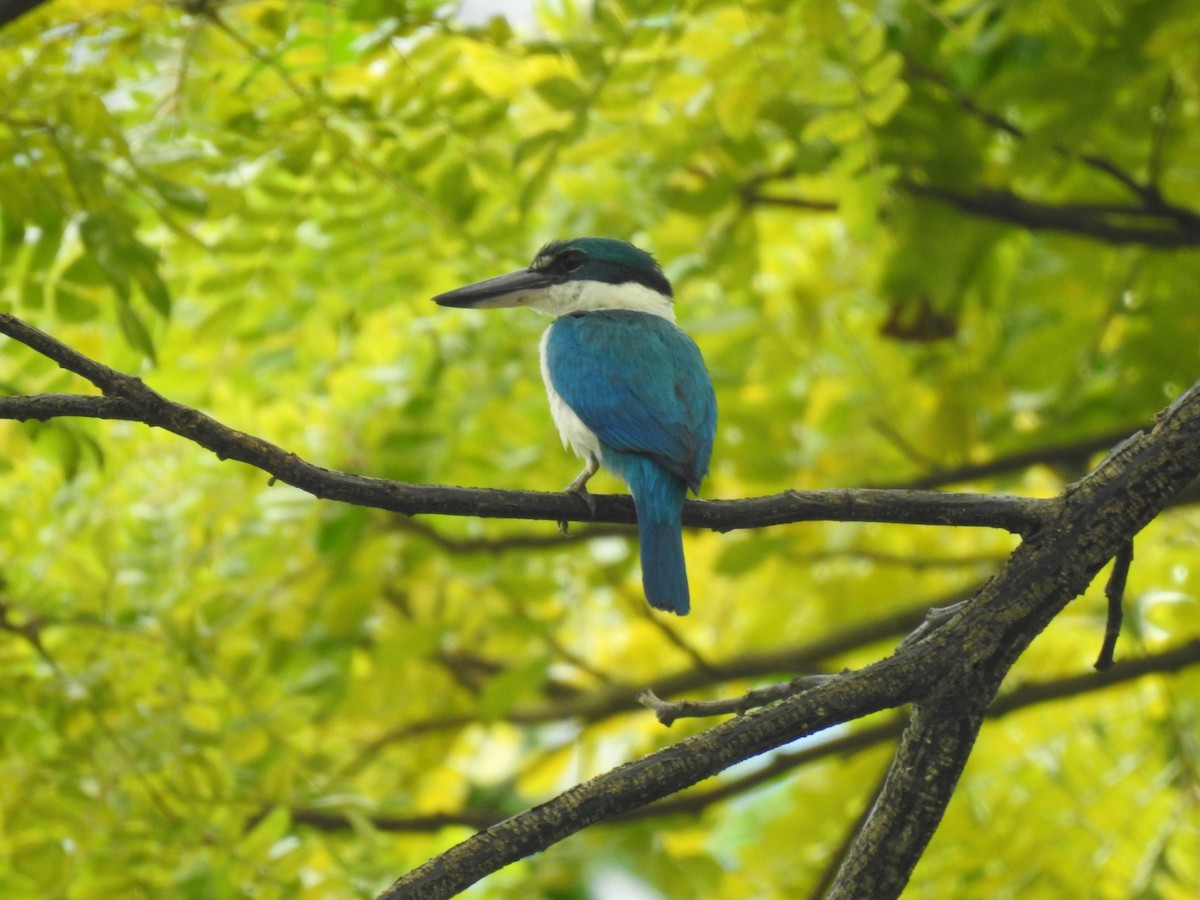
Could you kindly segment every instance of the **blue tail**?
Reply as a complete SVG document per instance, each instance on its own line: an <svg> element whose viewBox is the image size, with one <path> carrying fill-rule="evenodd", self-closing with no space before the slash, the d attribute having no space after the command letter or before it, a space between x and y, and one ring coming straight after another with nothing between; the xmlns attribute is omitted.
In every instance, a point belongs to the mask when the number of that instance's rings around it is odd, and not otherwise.
<svg viewBox="0 0 1200 900"><path fill-rule="evenodd" d="M643 585L646 598L652 607L682 615L690 611L690 598L682 542L681 512L686 490L684 482L649 458L614 452L605 448L604 461L625 480L631 491L637 512Z"/></svg>

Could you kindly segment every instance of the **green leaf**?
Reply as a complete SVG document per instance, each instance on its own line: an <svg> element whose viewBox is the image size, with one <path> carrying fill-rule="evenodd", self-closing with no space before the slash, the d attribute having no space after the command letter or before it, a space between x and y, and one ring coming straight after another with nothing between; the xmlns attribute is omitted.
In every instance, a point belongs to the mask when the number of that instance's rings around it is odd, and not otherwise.
<svg viewBox="0 0 1200 900"><path fill-rule="evenodd" d="M465 163L454 163L442 169L437 178L435 189L438 199L458 221L468 218L479 199L478 192L474 187L468 167Z"/></svg>
<svg viewBox="0 0 1200 900"><path fill-rule="evenodd" d="M411 4L411 0L352 0L346 11L348 19L352 21L375 21L388 18L401 18L405 17Z"/></svg>
<svg viewBox="0 0 1200 900"><path fill-rule="evenodd" d="M54 291L54 303L57 314L63 321L73 323L88 321L95 318L99 311L98 305L82 294L66 286L64 282L60 280L56 285Z"/></svg>
<svg viewBox="0 0 1200 900"><path fill-rule="evenodd" d="M350 552L356 547L371 517L369 511L361 507L348 507L338 514L323 521L317 533L317 549L322 554L342 554Z"/></svg>
<svg viewBox="0 0 1200 900"><path fill-rule="evenodd" d="M443 131L436 131L409 149L404 156L404 163L412 171L418 171L439 158L445 151L447 144L447 134Z"/></svg>
<svg viewBox="0 0 1200 900"><path fill-rule="evenodd" d="M23 309L36 310L43 308L45 295L45 280L39 277L25 278L21 285L21 297L20 302Z"/></svg>
<svg viewBox="0 0 1200 900"><path fill-rule="evenodd" d="M590 80L602 75L608 71L609 67L605 57L603 43L594 39L583 37L565 41L563 47L584 77Z"/></svg>
<svg viewBox="0 0 1200 900"><path fill-rule="evenodd" d="M574 81L561 76L555 76L536 83L533 87L538 96L554 109L575 112L584 109L587 101L587 96L583 89Z"/></svg>
<svg viewBox="0 0 1200 900"><path fill-rule="evenodd" d="M861 34L858 38L856 46L856 55L860 63L866 64L876 59L883 50L886 39L886 33L882 25L877 21L873 20L861 11L857 11L854 17L856 24L851 26L852 31L861 29Z"/></svg>
<svg viewBox="0 0 1200 900"><path fill-rule="evenodd" d="M169 291L157 268L157 255L138 244L130 258L132 273L144 295L154 309L165 318L169 318L171 311L171 300Z"/></svg>
<svg viewBox="0 0 1200 900"><path fill-rule="evenodd" d="M84 252L77 257L62 273L59 278L60 282L69 282L76 285L91 287L99 287L108 283L108 279L94 255L88 252Z"/></svg>
<svg viewBox="0 0 1200 900"><path fill-rule="evenodd" d="M898 111L910 95L908 87L903 81L894 81L877 96L873 97L865 104L864 113L867 120L874 126L880 126L888 122Z"/></svg>
<svg viewBox="0 0 1200 900"><path fill-rule="evenodd" d="M103 453L96 441L82 428L68 420L59 420L38 424L35 434L38 444L46 448L58 464L66 480L71 481L78 477L85 462L89 460L98 465L103 465Z"/></svg>
<svg viewBox="0 0 1200 900"><path fill-rule="evenodd" d="M552 146L561 140L561 132L557 129L547 129L525 138L515 145L512 159L514 167L519 166L526 160L539 154L545 148Z"/></svg>
<svg viewBox="0 0 1200 900"><path fill-rule="evenodd" d="M289 832L292 823L290 810L285 806L275 806L257 821L238 842L238 852L250 854L262 854Z"/></svg>
<svg viewBox="0 0 1200 900"><path fill-rule="evenodd" d="M128 238L122 227L106 214L89 214L80 224L80 233L84 243L109 282L115 289L120 300L128 302L130 294L130 281L128 269L123 260L124 248Z"/></svg>
<svg viewBox="0 0 1200 900"><path fill-rule="evenodd" d="M60 115L82 138L101 139L110 137L115 131L112 120L107 108L98 95L84 90L64 90L59 100Z"/></svg>
<svg viewBox="0 0 1200 900"><path fill-rule="evenodd" d="M802 140L809 142L825 140L835 143L844 143L860 137L866 128L863 114L856 108L848 108L835 110L821 114L807 123L802 132Z"/></svg>
<svg viewBox="0 0 1200 900"><path fill-rule="evenodd" d="M284 169L294 175L302 175L310 169L315 155L322 141L322 131L316 128L292 136L283 144L281 160Z"/></svg>
<svg viewBox="0 0 1200 900"><path fill-rule="evenodd" d="M761 104L764 96L757 78L729 78L717 91L714 98L715 112L723 130L733 139L740 140L746 137L753 129L759 117Z"/></svg>
<svg viewBox="0 0 1200 900"><path fill-rule="evenodd" d="M138 314L127 301L121 300L117 305L118 321L121 331L130 347L141 353L152 362L156 362L156 354L153 340L148 329Z"/></svg>
<svg viewBox="0 0 1200 900"><path fill-rule="evenodd" d="M43 272L49 269L56 259L62 243L63 232L61 227L47 227L43 226L40 234L33 246L32 252L29 257L28 268L29 272Z"/></svg>
<svg viewBox="0 0 1200 900"><path fill-rule="evenodd" d="M888 86L899 76L904 67L903 57L897 51L890 51L870 66L862 76L861 83L862 90L869 95L875 95Z"/></svg>
<svg viewBox="0 0 1200 900"><path fill-rule="evenodd" d="M131 279L135 280L155 310L165 317L169 315L171 306L169 292L158 271L159 258L156 252L140 242L132 232L131 224L124 215L93 214L86 217L80 225L81 236L92 257L109 282L116 290L120 303L127 306L130 299Z"/></svg>
<svg viewBox="0 0 1200 900"><path fill-rule="evenodd" d="M154 176L150 176L149 181L154 190L170 205L182 211L192 215L203 215L208 211L209 205L208 198L204 192L196 187L184 185Z"/></svg>
<svg viewBox="0 0 1200 900"><path fill-rule="evenodd" d="M489 679L480 696L479 703L479 713L484 721L494 721L500 719L515 707L523 698L537 690L545 680L549 662L547 658L538 656L522 664L516 665Z"/></svg>

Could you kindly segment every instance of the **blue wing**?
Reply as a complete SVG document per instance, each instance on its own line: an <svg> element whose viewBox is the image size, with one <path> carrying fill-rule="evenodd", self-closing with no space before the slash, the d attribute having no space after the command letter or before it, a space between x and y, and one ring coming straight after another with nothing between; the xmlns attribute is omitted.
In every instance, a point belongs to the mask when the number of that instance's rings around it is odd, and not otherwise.
<svg viewBox="0 0 1200 900"><path fill-rule="evenodd" d="M625 453L648 456L696 491L708 469L716 426L716 402L710 378L696 344L673 323L652 314L626 310L601 310L562 316L552 323L546 345L547 369L554 389L606 447Z"/></svg>

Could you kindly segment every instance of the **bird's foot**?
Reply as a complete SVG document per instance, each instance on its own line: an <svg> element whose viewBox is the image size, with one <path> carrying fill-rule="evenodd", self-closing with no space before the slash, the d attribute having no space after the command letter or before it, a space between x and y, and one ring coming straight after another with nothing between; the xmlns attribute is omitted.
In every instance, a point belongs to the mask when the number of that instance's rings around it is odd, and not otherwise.
<svg viewBox="0 0 1200 900"><path fill-rule="evenodd" d="M587 479L582 475L565 488L564 493L573 494L581 499L587 506L589 513L589 518L594 518L596 511L596 502L586 488ZM568 534L568 521L560 520L556 523L562 535Z"/></svg>
<svg viewBox="0 0 1200 900"><path fill-rule="evenodd" d="M589 511L589 518L594 518L596 513L595 501L586 489L586 485L590 478L598 471L599 463L598 459L587 457L585 467L581 473L565 488L565 493L574 494L581 498L587 506ZM560 520L557 524L560 531L564 535L568 533L568 524L566 520Z"/></svg>
<svg viewBox="0 0 1200 900"><path fill-rule="evenodd" d="M565 493L573 494L577 496L584 502L588 509L590 517L594 517L596 513L596 504L595 500L583 483L578 483L574 482L565 489Z"/></svg>

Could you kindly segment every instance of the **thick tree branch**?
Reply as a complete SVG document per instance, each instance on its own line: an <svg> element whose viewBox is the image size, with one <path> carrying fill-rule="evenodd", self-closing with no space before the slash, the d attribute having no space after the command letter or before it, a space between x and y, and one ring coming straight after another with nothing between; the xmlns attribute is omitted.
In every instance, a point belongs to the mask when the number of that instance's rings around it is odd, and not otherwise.
<svg viewBox="0 0 1200 900"><path fill-rule="evenodd" d="M490 827L408 874L380 896L386 898L448 897L495 870L598 822L618 816L687 787L741 760L843 721L912 701L915 709L875 809L851 848L832 889L832 896L896 897L940 821L985 714L1009 668L1038 633L1076 596L1083 592L1099 570L1169 502L1170 498L1200 473L1200 385L1196 385L1160 416L1154 431L1133 437L1055 502L1055 516L1016 550L1002 571L942 625L883 660L765 708L721 724L670 747L591 780L527 812Z"/></svg>
<svg viewBox="0 0 1200 900"><path fill-rule="evenodd" d="M862 897L883 898L898 897L907 883L910 873L941 818L950 793L937 786L956 786L983 719L981 708L968 706L963 701L968 691L949 691L938 701L917 703L883 787L850 848L826 897L830 900L855 900ZM900 769L902 765L914 768L911 772Z"/></svg>
<svg viewBox="0 0 1200 900"><path fill-rule="evenodd" d="M947 669L934 691L914 701L914 711L874 811L846 857L829 896L834 898L898 896L932 835L955 788L987 709L1012 663L1072 598L1082 592L1105 564L1120 552L1200 471L1200 383L1162 412L1152 433L1136 435L1107 457L1094 472L1064 493L1056 520L1018 547L1002 571L948 622L919 643L938 646L937 659L946 653Z"/></svg>
<svg viewBox="0 0 1200 900"><path fill-rule="evenodd" d="M229 427L199 411L166 398L134 376L116 371L82 354L10 314L0 313L0 331L91 382L104 393L102 397L50 394L28 397L0 397L0 419L47 419L63 415L134 420L175 433L215 453L220 458L242 461L314 496L412 515L433 513L484 517L633 524L637 520L629 496L597 495L594 515L574 495L410 484L339 472L314 465L270 442ZM732 501L688 501L683 514L684 525L724 531L797 522L826 520L1002 528L1017 534L1033 533L1051 510L1052 500L972 494L867 489L863 490L790 491L766 497Z"/></svg>

